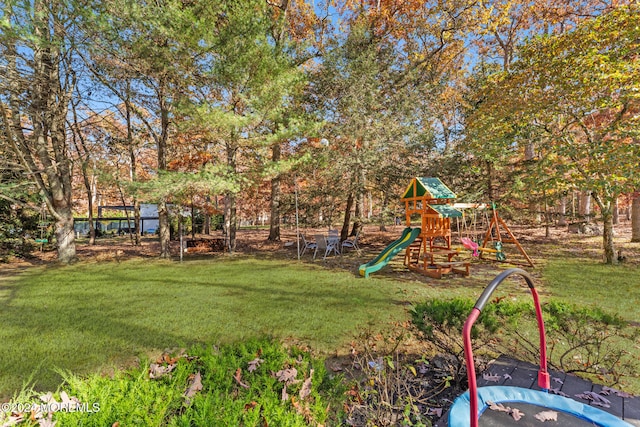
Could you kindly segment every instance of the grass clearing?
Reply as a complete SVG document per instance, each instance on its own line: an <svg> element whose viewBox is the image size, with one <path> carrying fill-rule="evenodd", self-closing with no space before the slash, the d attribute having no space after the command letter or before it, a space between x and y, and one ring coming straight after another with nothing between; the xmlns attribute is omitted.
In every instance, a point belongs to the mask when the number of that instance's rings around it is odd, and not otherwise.
<svg viewBox="0 0 640 427"><path fill-rule="evenodd" d="M474 263L472 276L432 280L419 277L403 268L401 260L395 260L384 271L365 281L347 267L329 269L331 262L300 262L257 254L214 257L180 263L147 258L123 261L83 262L64 267L32 268L22 275L0 282L0 399L10 397L28 383L43 391L56 390L62 379L61 371L84 375L95 372L110 373L121 366L134 366L159 354L165 349L201 345L237 343L266 336L307 347L322 356L347 353L350 342L364 331L386 331L393 323L409 319L408 310L415 304L430 298L452 299L458 297L476 299L490 279L500 270L510 266L487 263ZM534 270L544 303L554 299L588 307L598 307L637 324L640 320L640 277L637 264L618 266L603 266L582 251L571 256L549 256L543 266ZM523 301L531 301L526 286L504 284L496 294ZM341 262L353 262L347 255Z"/></svg>
<svg viewBox="0 0 640 427"><path fill-rule="evenodd" d="M123 262L79 263L72 266L30 270L16 279L3 284L4 292L0 297L0 342L4 343L0 351L0 395L10 395L32 377L39 389L54 390L61 380L58 369L68 370L81 374L135 363L137 358L148 358L166 348L187 347L194 344L228 343L266 336L311 347L315 351L327 354L348 349L348 343L358 331L367 328L383 330L392 322L408 319L407 308L411 304L435 293L444 296L452 291L445 285L430 286L420 282L401 282L377 278L363 280L346 271L331 271L318 266L279 260L265 260L239 256L180 263L156 260L132 260ZM474 294L471 287L458 289L455 293Z"/></svg>
<svg viewBox="0 0 640 427"><path fill-rule="evenodd" d="M549 261L544 268L543 275L546 287L554 299L590 308L599 308L606 312L617 314L627 321L640 324L640 275L636 266L599 264L577 259L563 258Z"/></svg>

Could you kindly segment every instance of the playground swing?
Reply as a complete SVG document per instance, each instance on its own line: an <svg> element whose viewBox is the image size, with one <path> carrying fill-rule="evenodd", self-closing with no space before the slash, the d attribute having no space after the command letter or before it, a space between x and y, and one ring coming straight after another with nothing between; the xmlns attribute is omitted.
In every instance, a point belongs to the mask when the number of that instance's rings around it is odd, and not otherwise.
<svg viewBox="0 0 640 427"><path fill-rule="evenodd" d="M45 234L49 224L47 218L47 211L46 204L43 202L41 206L41 210L38 225L39 230L40 228L40 237L35 239L35 242L40 244L40 251L43 251L44 244L48 243L48 239L47 239Z"/></svg>
<svg viewBox="0 0 640 427"><path fill-rule="evenodd" d="M479 257L481 252L488 252L496 254L496 260L501 261L506 261L506 255L503 251L503 246L501 241L494 242L494 248L481 247L474 241L467 237L460 238L461 242L465 248L472 250L472 255L475 257Z"/></svg>
<svg viewBox="0 0 640 427"><path fill-rule="evenodd" d="M515 245L519 252L524 257L524 261L508 261L514 264L518 264L527 265L533 267L533 262L504 221L498 214L495 202L491 202L492 215L490 221L488 213L485 209L485 218L488 225L481 245L468 237L461 237L460 240L464 247L472 251L474 257L484 258L485 253L495 254L495 260L503 262L507 260L504 249L504 243L511 243ZM457 208L480 208L484 209L485 205L457 204ZM489 243L492 247L488 247Z"/></svg>
<svg viewBox="0 0 640 427"><path fill-rule="evenodd" d="M478 239L478 222L476 212L478 209L482 209L484 213L482 220L482 229L486 225L488 226L490 223L487 212L484 205L478 205L477 207L473 208L471 217L468 226L466 215L464 209L462 212L462 218L457 218L457 223L459 239L464 248L471 250L473 257L479 257L481 252L495 253L496 260L501 261L506 261L506 255L503 250L502 242L500 240L493 242L493 248L483 247L473 239Z"/></svg>

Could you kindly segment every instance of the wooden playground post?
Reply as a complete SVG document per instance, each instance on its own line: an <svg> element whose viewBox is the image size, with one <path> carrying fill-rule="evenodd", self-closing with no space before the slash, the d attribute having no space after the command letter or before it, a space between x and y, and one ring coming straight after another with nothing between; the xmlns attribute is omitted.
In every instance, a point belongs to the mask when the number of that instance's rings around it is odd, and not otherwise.
<svg viewBox="0 0 640 427"><path fill-rule="evenodd" d="M531 267L535 267L533 262L506 223L498 214L494 203L492 203L493 213L492 219L485 235L481 249L485 249L485 251L480 250L480 258L485 260L484 253L487 249L488 242L513 243L517 247L519 252L523 255L527 262L519 262L509 261L509 263L517 265L527 265ZM510 237L507 239L503 239L500 230L501 226L504 230L504 232ZM494 227L495 229L496 237L494 238L493 233Z"/></svg>

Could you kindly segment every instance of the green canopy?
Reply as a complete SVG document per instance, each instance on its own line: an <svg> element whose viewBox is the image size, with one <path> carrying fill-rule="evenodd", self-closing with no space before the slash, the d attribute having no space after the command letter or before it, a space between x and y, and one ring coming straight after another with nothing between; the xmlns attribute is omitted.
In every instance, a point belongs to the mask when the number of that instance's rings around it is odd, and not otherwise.
<svg viewBox="0 0 640 427"><path fill-rule="evenodd" d="M435 205L430 204L429 207L439 213L441 217L447 218L462 217L462 212L454 208L450 205L443 204Z"/></svg>
<svg viewBox="0 0 640 427"><path fill-rule="evenodd" d="M417 177L412 180L402 197L402 199L410 198L414 197L414 187L415 191L416 197L425 197L429 199L453 199L457 197L439 178L423 177Z"/></svg>

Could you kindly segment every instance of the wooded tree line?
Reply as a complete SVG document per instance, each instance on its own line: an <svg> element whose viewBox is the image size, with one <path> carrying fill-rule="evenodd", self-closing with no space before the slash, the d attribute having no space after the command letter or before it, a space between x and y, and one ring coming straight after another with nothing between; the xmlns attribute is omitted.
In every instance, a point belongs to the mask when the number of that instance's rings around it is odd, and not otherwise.
<svg viewBox="0 0 640 427"><path fill-rule="evenodd" d="M67 263L75 257L73 214L81 205L91 217L101 196L139 207L140 202L158 203L161 256L169 257L169 205L196 205L203 212L223 211L230 252L235 250L238 211L257 215L261 209L270 210L270 240L280 240L280 220L292 214L294 189L298 190L302 219L341 222L343 239L374 210L382 223L394 214L394 203L413 176L437 176L469 201L494 201L513 215L532 220L553 210L564 213L569 196L579 191L594 202L604 226L603 249L607 262L615 262L613 239L614 212L621 196L633 201L634 239L640 240L639 164L640 70L640 11L636 2L620 0L506 0L484 1L343 0L339 1L265 0L222 1L174 0L138 1L124 0L4 0L0 14L0 162L0 206L4 235L15 231L16 212L44 204L54 221L59 260Z"/></svg>

